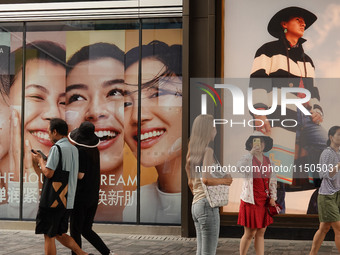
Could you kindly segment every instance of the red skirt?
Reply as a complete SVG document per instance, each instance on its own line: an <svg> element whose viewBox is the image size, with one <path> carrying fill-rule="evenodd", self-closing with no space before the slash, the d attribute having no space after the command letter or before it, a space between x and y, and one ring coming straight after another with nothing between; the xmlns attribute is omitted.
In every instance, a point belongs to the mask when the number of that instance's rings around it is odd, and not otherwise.
<svg viewBox="0 0 340 255"><path fill-rule="evenodd" d="M268 213L264 205L255 205L248 203L245 202L241 200L241 201L238 218L238 224L246 227L254 229L257 228L263 228L273 223L273 219Z"/></svg>
<svg viewBox="0 0 340 255"><path fill-rule="evenodd" d="M261 178L253 178L253 185L254 197L255 205L247 203L241 200L238 219L238 224L252 229L259 228L263 228L273 223L273 218L269 214L265 206L267 198L267 195L265 191L264 181L270 181L266 177L265 179Z"/></svg>

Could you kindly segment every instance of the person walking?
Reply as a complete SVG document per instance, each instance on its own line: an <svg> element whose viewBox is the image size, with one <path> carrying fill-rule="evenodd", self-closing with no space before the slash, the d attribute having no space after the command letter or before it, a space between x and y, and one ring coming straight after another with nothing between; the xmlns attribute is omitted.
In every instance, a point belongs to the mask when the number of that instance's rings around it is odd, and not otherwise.
<svg viewBox="0 0 340 255"><path fill-rule="evenodd" d="M319 228L314 236L310 254L313 255L317 254L326 235L332 226L335 236L335 245L340 253L340 176L339 172L340 162L340 154L339 150L340 144L340 126L334 126L329 129L328 134L327 147L321 154L319 163L322 170L319 174L322 179L321 185L319 190L318 199L319 219L320 223Z"/></svg>
<svg viewBox="0 0 340 255"><path fill-rule="evenodd" d="M70 231L71 235L80 247L82 247L81 235L93 245L101 254L106 255L113 254L98 235L93 231L92 227L97 209L99 200L100 178L100 155L98 147L100 141L95 132L95 125L88 121L84 121L80 126L69 133L68 138L77 148L79 153L79 170L81 177L78 181L74 207L71 214L70 221ZM76 254L73 251L72 254Z"/></svg>
<svg viewBox="0 0 340 255"><path fill-rule="evenodd" d="M197 248L196 255L212 255L216 254L220 225L219 207L212 208L209 203L206 197L202 186L202 182L206 185L231 185L233 179L228 175L224 178L213 178L207 172L203 173L195 172L196 166L206 167L218 164L214 158L214 153L213 149L209 147L209 143L214 140L216 133L216 129L213 125L213 116L209 115L200 115L194 120L189 144L189 150L187 154L186 170L188 178L188 183L191 191L194 196L192 204L192 216L195 226L197 238ZM198 178L202 176L202 180Z"/></svg>
<svg viewBox="0 0 340 255"><path fill-rule="evenodd" d="M78 175L78 152L75 146L71 145L67 138L68 130L67 123L63 120L58 118L54 118L50 120L48 128L49 138L54 145L50 150L46 163L43 157L38 151L32 150L32 157L34 162L37 163L45 177L38 211L36 219L36 225L35 234L44 234L45 242L45 254L53 255L57 254L55 240L56 238L61 244L70 249L77 255L88 255L77 244L72 237L66 234L68 229L68 221L71 209L73 209L75 195ZM53 182L53 178L60 174L56 171L68 172L68 177L64 183L60 183ZM49 188L56 191L57 196L51 196L48 192L45 198L44 192Z"/></svg>
<svg viewBox="0 0 340 255"><path fill-rule="evenodd" d="M277 191L277 182L275 172L271 171L269 167L273 165L269 158L262 153L271 150L273 143L273 139L261 133L262 132L255 131L247 140L245 145L247 150L251 152L242 157L237 164L239 171L245 174L245 178L242 188L240 210L239 208L238 224L244 226L244 233L240 242L240 255L246 255L252 241L254 238L254 243L256 255L264 255L264 236L267 226L273 223L273 218L270 216L266 207L268 197L270 206L275 206ZM251 171L244 171L244 169L251 169Z"/></svg>

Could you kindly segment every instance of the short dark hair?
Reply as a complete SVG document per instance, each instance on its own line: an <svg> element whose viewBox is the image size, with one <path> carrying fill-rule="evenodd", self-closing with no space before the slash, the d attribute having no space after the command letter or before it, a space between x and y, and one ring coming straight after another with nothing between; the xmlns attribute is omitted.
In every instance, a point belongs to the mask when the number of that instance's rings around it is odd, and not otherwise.
<svg viewBox="0 0 340 255"><path fill-rule="evenodd" d="M330 140L330 136L334 136L338 129L340 129L340 126L333 126L329 129L328 134L327 146L330 146L331 142Z"/></svg>
<svg viewBox="0 0 340 255"><path fill-rule="evenodd" d="M0 47L2 51L0 55L0 92L2 96L6 95L8 96L9 95L10 81L9 79L10 75L10 47L4 45L0 45Z"/></svg>
<svg viewBox="0 0 340 255"><path fill-rule="evenodd" d="M182 74L182 45L177 44L169 46L169 45L163 42L155 40L148 44L141 46L142 55L142 59L145 58L152 57L158 60L164 64L167 68L170 73L174 74L180 78L181 78ZM139 60L140 56L139 55L140 47L138 46L126 52L125 59L125 70L131 65Z"/></svg>
<svg viewBox="0 0 340 255"><path fill-rule="evenodd" d="M55 65L59 65L65 68L66 52L64 48L60 45L52 41L46 41L35 41L26 45L25 47L26 59L26 63L31 60L44 60L49 62ZM10 57L11 59L11 69L15 70L11 70L11 74L10 81L10 85L11 87L14 83L23 66L23 61L22 57L24 52L22 47L21 47L12 52Z"/></svg>
<svg viewBox="0 0 340 255"><path fill-rule="evenodd" d="M73 54L71 58L67 61L67 66L66 73L67 75L72 71L75 66L81 62L91 60L96 60L104 58L112 58L124 63L124 52L114 44L100 42L82 47L80 50Z"/></svg>
<svg viewBox="0 0 340 255"><path fill-rule="evenodd" d="M68 132L68 126L65 120L58 118L52 118L50 121L50 132L53 132L55 129L57 133L64 136L67 136Z"/></svg>

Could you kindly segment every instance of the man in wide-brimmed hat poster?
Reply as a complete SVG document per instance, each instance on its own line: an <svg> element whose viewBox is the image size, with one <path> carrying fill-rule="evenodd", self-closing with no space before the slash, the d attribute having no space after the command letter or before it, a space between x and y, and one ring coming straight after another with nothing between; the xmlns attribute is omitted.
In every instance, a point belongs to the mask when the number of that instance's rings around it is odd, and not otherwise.
<svg viewBox="0 0 340 255"><path fill-rule="evenodd" d="M316 15L303 8L292 6L278 11L270 20L267 28L270 35L278 39L264 44L256 52L251 72L250 86L253 90L253 105L256 110L269 110L272 106L273 88L277 88L279 95L282 88L302 88L310 91L311 99L302 105L311 115L306 114L293 104L286 106L286 115L281 114L281 103L279 99L277 109L272 113L267 115L254 115L256 129L261 132L272 137L275 144L271 152L276 160L283 165L299 165L304 163L317 164L321 153L325 147L327 136L326 132L321 125L324 113L320 103L319 91L314 82L315 67L312 59L304 52L303 44L306 40L302 37L304 33L317 19ZM280 182L278 186L278 200L285 210L284 198L285 194L285 187L284 183L289 184L286 188L290 189L297 187L296 183L301 184L302 189L311 189L315 186L310 183L313 179L309 175L301 176L293 175L293 171L286 173L278 173L277 177ZM304 99L306 95L302 93L288 93L286 98L295 99ZM282 125L282 122L288 119L293 120L297 125ZM317 206L309 206L308 213L317 213ZM267 121L273 119L278 121Z"/></svg>

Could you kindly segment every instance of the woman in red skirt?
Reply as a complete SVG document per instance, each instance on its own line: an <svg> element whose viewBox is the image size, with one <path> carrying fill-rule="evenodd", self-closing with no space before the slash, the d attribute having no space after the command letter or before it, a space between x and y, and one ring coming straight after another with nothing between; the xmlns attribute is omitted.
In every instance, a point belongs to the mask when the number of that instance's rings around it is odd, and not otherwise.
<svg viewBox="0 0 340 255"><path fill-rule="evenodd" d="M245 177L242 189L241 197L241 201L238 220L238 224L244 226L244 234L241 239L240 246L240 255L246 255L253 237L256 255L264 255L264 236L267 226L273 223L273 218L269 215L265 205L268 197L269 197L269 204L275 206L277 181L274 173L270 167L272 164L269 158L262 153L269 151L273 145L273 140L268 136L266 136L260 132L256 131L251 135L246 142L246 149L251 152L243 156L238 163L238 168L240 172L244 173Z"/></svg>

